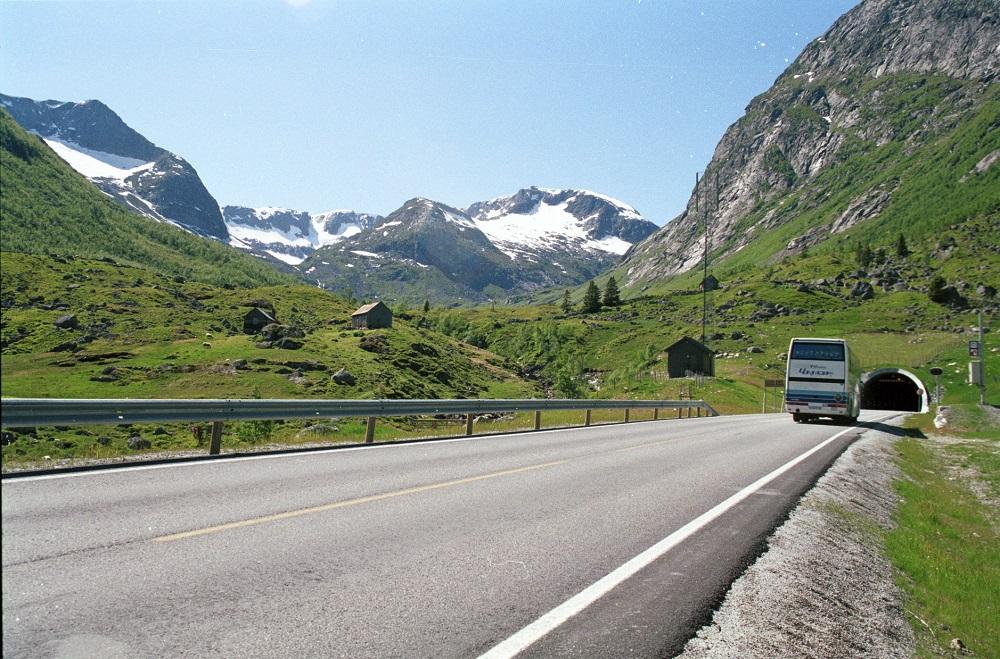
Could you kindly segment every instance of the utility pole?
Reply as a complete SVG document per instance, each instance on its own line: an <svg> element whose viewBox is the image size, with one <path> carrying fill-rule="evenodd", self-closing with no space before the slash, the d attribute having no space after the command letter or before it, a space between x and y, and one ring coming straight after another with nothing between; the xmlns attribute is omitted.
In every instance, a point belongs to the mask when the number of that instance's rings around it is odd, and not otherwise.
<svg viewBox="0 0 1000 659"><path fill-rule="evenodd" d="M983 330L983 314L981 308L978 313L978 328L979 350L979 371L980 381L979 385L980 395L980 405L986 405L986 398L985 394L986 390L985 357L985 346L983 340L984 331Z"/></svg>
<svg viewBox="0 0 1000 659"><path fill-rule="evenodd" d="M708 286L707 278L708 274L708 260L709 242L708 219L709 212L708 201L706 198L706 207L703 215L704 219L703 225L704 235L703 274L703 280L702 284L703 292L703 316L702 339L703 343L707 346L707 340Z"/></svg>
<svg viewBox="0 0 1000 659"><path fill-rule="evenodd" d="M703 279L702 283L703 293L703 310L701 342L707 346L708 283L707 281L710 243L709 242L709 219L710 205L707 198L702 218L704 234L703 261ZM700 173L696 172L695 209L697 215L700 211ZM715 176L714 209L718 213L719 205L719 175L717 170Z"/></svg>

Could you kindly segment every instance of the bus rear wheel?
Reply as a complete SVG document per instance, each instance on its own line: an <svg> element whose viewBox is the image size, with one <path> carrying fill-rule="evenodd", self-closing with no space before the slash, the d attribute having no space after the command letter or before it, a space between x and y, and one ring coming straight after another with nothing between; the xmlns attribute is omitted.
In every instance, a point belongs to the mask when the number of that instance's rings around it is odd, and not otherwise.
<svg viewBox="0 0 1000 659"><path fill-rule="evenodd" d="M797 423L801 423L806 420L806 419L805 415L797 413L793 413L793 421Z"/></svg>

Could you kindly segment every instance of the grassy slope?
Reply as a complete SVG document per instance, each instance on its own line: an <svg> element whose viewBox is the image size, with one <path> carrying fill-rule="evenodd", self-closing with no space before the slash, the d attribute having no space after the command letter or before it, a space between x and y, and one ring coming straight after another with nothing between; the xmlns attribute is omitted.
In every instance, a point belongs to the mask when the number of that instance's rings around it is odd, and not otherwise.
<svg viewBox="0 0 1000 659"><path fill-rule="evenodd" d="M542 392L503 368L497 356L398 318L392 330L355 331L350 329L351 305L327 292L301 285L227 289L196 282L178 283L172 278L127 265L11 253L4 255L2 274L3 308L2 316L3 352L0 388L3 396L30 397L133 398L263 397L268 398L388 398L533 397ZM127 428L83 432L69 446L59 447L55 434L3 446L4 462L88 454L96 450L99 433L108 433L113 443L104 453L123 452ZM290 350L255 347L261 339L240 332L248 303L263 299L272 302L279 321L305 329L302 349ZM362 337L384 335L387 349L383 354L360 349ZM340 368L347 368L358 380L354 386L334 384L330 376ZM53 320L68 312L78 316L79 329L58 329ZM162 437L154 447L175 448L186 446L190 436ZM90 335L96 339L83 343L81 350L52 352L53 347ZM234 369L235 360L247 360L246 368ZM113 381L96 381L111 372Z"/></svg>
<svg viewBox="0 0 1000 659"><path fill-rule="evenodd" d="M847 296L854 279L847 279L844 286L815 287L809 292L798 291L799 283L858 269L852 254L822 253L789 258L757 271L748 271L724 283L725 288L710 295L709 333L723 334L710 345L724 355L716 360L718 378L698 385L685 380L664 380L655 376L665 370L664 349L683 335L700 337L702 296L681 291L629 300L623 307L594 314L564 316L557 305L431 311L435 326L457 338L470 338L506 358L511 369L537 372L555 383L561 371L599 371L580 376L599 379L600 390L588 394L603 397L674 397L689 385L726 413L761 410L763 378L783 378L785 361L781 358L793 336L828 336L848 338L855 347L865 368L897 366L909 369L931 386L930 366L946 368L942 380L946 403L970 402L978 399L977 390L965 384L967 331L976 319L971 311L957 312L930 301L924 290L930 277L942 271L953 281L964 279L971 284L965 293L973 304L983 303L972 290L980 282L999 286L1000 257L984 235L997 235L988 220L976 219L951 226L945 233L911 244L912 254L905 258L887 257L912 289L895 293L878 290L874 299L858 303ZM987 374L992 392L1000 385L1000 349L987 334ZM791 314L755 322L749 316L768 303L793 309ZM954 238L956 245L947 255L931 256L940 238ZM763 353L748 353L751 346L763 349ZM733 332L743 332L744 338L732 339Z"/></svg>
<svg viewBox="0 0 1000 659"><path fill-rule="evenodd" d="M285 283L296 281L258 259L215 241L194 236L178 228L131 213L112 201L62 160L39 138L23 130L5 110L0 110L0 256L6 264L12 252L57 254L69 257L112 258L159 272L220 285L240 287Z"/></svg>

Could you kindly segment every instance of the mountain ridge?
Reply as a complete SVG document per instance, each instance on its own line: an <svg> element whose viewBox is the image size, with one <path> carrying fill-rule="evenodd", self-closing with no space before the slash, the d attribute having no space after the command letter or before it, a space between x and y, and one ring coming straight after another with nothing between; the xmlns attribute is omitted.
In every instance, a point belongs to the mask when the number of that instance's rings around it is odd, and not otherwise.
<svg viewBox="0 0 1000 659"><path fill-rule="evenodd" d="M916 218L917 209L904 207L912 197L903 193L920 176L959 206L982 212L968 202L972 188L984 190L982 198L997 200L985 184L997 176L990 166L958 182L1000 146L988 126L995 114L1000 56L1000 11L995 4L976 0L911 2L904 0L867 0L842 16L823 35L810 43L768 90L751 100L744 115L727 129L717 145L698 190L693 192L684 211L632 250L617 271L627 286L644 291L701 264L707 213L712 261L749 264L756 258L765 262L807 249L831 239L871 239L890 224L913 230L933 230L930 221ZM936 146L943 140L965 140L963 130L980 121L988 127L977 132L979 144L962 144L968 168L946 174L944 163L932 172L927 164L942 156ZM717 208L714 203L716 176L720 182Z"/></svg>

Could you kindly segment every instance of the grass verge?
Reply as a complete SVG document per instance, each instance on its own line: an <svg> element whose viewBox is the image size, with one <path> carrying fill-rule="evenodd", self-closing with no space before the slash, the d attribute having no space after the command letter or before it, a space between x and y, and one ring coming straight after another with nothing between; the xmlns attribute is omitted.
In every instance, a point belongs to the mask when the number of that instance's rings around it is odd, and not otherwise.
<svg viewBox="0 0 1000 659"><path fill-rule="evenodd" d="M938 441L933 437L929 440L903 438L897 444L900 466L904 477L895 484L902 501L897 512L897 526L886 538L887 551L898 572L900 583L908 595L907 614L917 637L917 656L958 656L962 651L955 638L976 656L1000 657L1000 639L995 621L1000 620L1000 600L996 596L1000 582L1000 559L995 498L977 496L968 480L973 477L989 486L997 482L997 440L978 439ZM969 434L997 436L995 429L984 428L977 422ZM913 418L911 423L918 426L927 419Z"/></svg>

